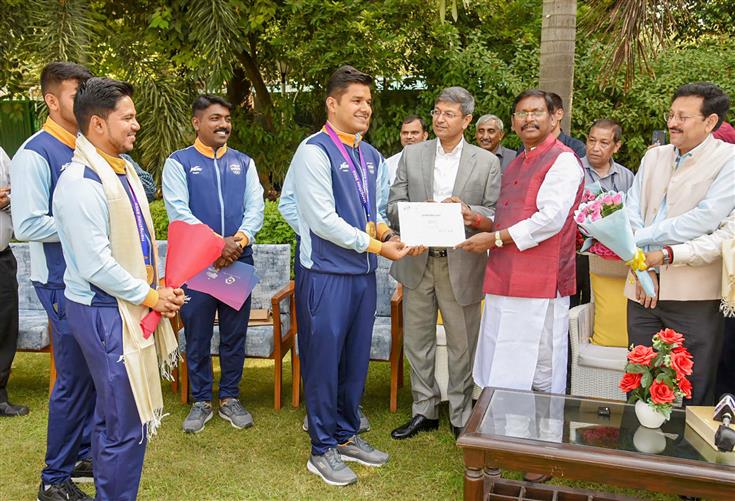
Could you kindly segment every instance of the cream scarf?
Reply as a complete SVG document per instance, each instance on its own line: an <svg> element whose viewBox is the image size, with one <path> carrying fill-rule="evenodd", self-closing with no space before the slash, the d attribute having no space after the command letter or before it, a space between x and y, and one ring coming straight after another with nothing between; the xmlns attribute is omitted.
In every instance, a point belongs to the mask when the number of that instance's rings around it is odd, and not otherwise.
<svg viewBox="0 0 735 501"><path fill-rule="evenodd" d="M136 305L118 298L118 308L122 320L123 354L121 358L124 363L142 426L146 427L146 436L149 440L155 434L163 416L163 403L160 376L171 380L171 372L178 362L178 344L168 319L163 317L153 336L145 340L139 323L150 310L143 305ZM130 199L112 167L83 135L78 135L73 161L90 167L101 179L109 211L111 252L114 259L135 278L147 281L147 274L140 242L140 237ZM133 167L127 164L126 175L137 199L152 241L156 241L148 203L141 183ZM158 260L157 245L152 245L154 271Z"/></svg>
<svg viewBox="0 0 735 501"><path fill-rule="evenodd" d="M723 262L722 273L722 292L721 309L725 316L731 317L735 317L735 239L731 239L722 241L722 258Z"/></svg>

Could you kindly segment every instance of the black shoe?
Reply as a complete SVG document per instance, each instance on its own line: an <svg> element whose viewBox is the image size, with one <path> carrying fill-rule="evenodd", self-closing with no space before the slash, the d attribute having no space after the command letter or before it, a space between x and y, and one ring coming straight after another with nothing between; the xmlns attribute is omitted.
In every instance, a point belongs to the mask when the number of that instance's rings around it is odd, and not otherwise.
<svg viewBox="0 0 735 501"><path fill-rule="evenodd" d="M452 425L451 426L451 427L455 440L457 440L462 432L464 431L464 427L459 427Z"/></svg>
<svg viewBox="0 0 735 501"><path fill-rule="evenodd" d="M432 431L438 429L439 421L438 419L429 419L422 415L418 414L407 423L402 426L395 429L391 432L391 437L396 440L400 440L410 438L422 431Z"/></svg>
<svg viewBox="0 0 735 501"><path fill-rule="evenodd" d="M15 405L8 402L0 402L0 417L6 417L23 416L29 414L29 408L25 406L19 405Z"/></svg>
<svg viewBox="0 0 735 501"><path fill-rule="evenodd" d="M78 461L75 465L74 469L71 474L71 480L78 483L90 483L94 482L93 471L93 464L91 458L86 458Z"/></svg>
<svg viewBox="0 0 735 501"><path fill-rule="evenodd" d="M46 487L42 481L39 487L39 491L37 497L37 501L92 501L94 500L81 490L70 480L57 484L53 484Z"/></svg>

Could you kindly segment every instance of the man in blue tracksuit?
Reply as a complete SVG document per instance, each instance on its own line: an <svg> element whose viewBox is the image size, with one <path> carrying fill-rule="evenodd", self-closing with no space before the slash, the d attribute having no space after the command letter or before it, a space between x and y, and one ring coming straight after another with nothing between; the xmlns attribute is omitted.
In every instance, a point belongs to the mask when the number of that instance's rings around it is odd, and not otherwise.
<svg viewBox="0 0 735 501"><path fill-rule="evenodd" d="M126 334L143 337L140 320L150 307L170 319L184 302L183 290L165 287L157 288L155 242L150 215L143 188L130 165L120 155L132 150L139 127L130 84L103 78L91 78L79 87L73 107L81 130L74 156L61 175L53 204L59 237L67 265L65 275L68 322L72 333L83 353L82 367L92 376L97 395L92 450L94 456L96 501L132 501L136 500L148 435L154 434L160 418L141 422L147 411L162 413L162 400L141 387L151 370L158 372L158 363L155 356L152 369L134 343L126 342ZM132 381L139 382L134 389ZM157 330L155 336L164 335Z"/></svg>
<svg viewBox="0 0 735 501"><path fill-rule="evenodd" d="M346 485L356 482L357 476L342 461L356 461L369 466L381 466L387 462L388 455L375 449L357 435L359 427L359 407L367 371L376 304L375 272L378 253L392 260L402 258L409 250L401 242L390 238L391 233L377 209L386 203L379 198L385 194L377 180L383 158L377 150L362 140L362 134L368 129L372 110L371 77L349 66L342 66L331 76L327 88L327 122L322 130L301 143L290 165L289 174L293 179L300 238L300 273L297 307L300 352L311 447L307 469L331 485Z"/></svg>
<svg viewBox="0 0 735 501"><path fill-rule="evenodd" d="M66 318L63 277L66 266L62 252L52 207L55 188L63 166L71 160L76 141L77 123L73 113L73 100L79 85L92 75L87 69L77 64L55 61L45 66L41 74L41 88L48 111L48 117L41 131L33 135L19 149L11 162L11 176L13 180L12 213L16 238L29 242L31 258L31 279L39 299L48 315L52 328L52 339L57 375L57 379L50 397L47 440L46 465L42 472L42 482L38 497L40 501L73 498L80 492L71 480L92 482L91 447L90 443L95 397L93 384L89 374L84 367L82 352L71 332Z"/></svg>
<svg viewBox="0 0 735 501"><path fill-rule="evenodd" d="M192 122L197 135L194 145L175 152L167 160L162 174L164 199L169 219L195 223L204 223L225 239L225 247L215 265L219 268L228 266L237 260L253 265L252 246L256 234L262 227L264 215L263 189L260 183L254 161L246 154L228 147L226 143L231 133L231 104L219 96L201 95L194 100ZM213 414L211 405L213 376L211 366L210 346L216 313L219 320L221 378L219 388L219 415L237 429L250 427L253 423L252 417L239 401L239 386L242 376L245 354L245 341L251 306L250 297L238 311L208 294L187 288L190 299L180 312L186 331L186 352L190 383L194 404L183 424L184 432L199 433Z"/></svg>

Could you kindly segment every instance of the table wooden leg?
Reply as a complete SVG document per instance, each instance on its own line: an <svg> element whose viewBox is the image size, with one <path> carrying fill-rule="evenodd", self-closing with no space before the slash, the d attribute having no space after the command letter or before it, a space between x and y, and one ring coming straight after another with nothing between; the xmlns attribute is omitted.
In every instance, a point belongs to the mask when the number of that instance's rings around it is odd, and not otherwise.
<svg viewBox="0 0 735 501"><path fill-rule="evenodd" d="M482 469L466 465L464 479L464 501L481 501L483 497L484 480L483 471Z"/></svg>

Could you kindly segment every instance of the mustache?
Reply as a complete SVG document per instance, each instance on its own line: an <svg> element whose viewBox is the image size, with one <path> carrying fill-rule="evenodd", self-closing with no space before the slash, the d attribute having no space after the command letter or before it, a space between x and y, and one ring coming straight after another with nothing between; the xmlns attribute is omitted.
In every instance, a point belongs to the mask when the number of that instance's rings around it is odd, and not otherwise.
<svg viewBox="0 0 735 501"><path fill-rule="evenodd" d="M673 127L668 130L671 132L683 133L682 129Z"/></svg>
<svg viewBox="0 0 735 501"><path fill-rule="evenodd" d="M230 131L231 129L226 127L222 127L214 130L215 133L222 132L226 133L230 133Z"/></svg>
<svg viewBox="0 0 735 501"><path fill-rule="evenodd" d="M521 130L525 130L528 128L532 127L538 130L539 128L539 126L535 124L531 123L527 124L526 124L521 127Z"/></svg>

